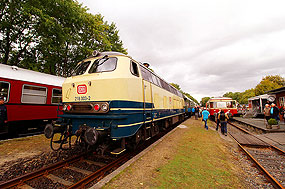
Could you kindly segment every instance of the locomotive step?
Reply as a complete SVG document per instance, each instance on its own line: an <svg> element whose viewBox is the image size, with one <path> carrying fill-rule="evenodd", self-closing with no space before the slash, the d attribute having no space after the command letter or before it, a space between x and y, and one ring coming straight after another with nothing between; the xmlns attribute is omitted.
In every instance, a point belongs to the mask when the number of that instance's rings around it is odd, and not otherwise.
<svg viewBox="0 0 285 189"><path fill-rule="evenodd" d="M124 148L118 148L114 150L111 152L111 154L118 155L122 153L127 149Z"/></svg>

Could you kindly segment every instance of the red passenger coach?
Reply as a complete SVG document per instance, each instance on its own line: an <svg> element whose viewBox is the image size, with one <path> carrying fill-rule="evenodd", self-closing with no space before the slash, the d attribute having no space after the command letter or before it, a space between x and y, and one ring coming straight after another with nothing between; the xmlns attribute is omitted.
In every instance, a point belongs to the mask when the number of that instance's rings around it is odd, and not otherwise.
<svg viewBox="0 0 285 189"><path fill-rule="evenodd" d="M5 133L7 132L15 134L26 130L30 127L32 128L44 126L46 122L49 122L57 118L57 112L58 106L61 101L61 86L65 79L64 78L28 70L19 68L15 66L11 66L0 64L0 95L4 97L5 103L7 108L8 122L4 128L0 128L0 133Z"/></svg>
<svg viewBox="0 0 285 189"><path fill-rule="evenodd" d="M229 116L232 117L237 114L237 102L231 98L223 97L215 97L217 98L213 98L209 99L206 105L209 110L211 116L214 118L219 111L219 109L225 110L224 111L226 114L227 112Z"/></svg>

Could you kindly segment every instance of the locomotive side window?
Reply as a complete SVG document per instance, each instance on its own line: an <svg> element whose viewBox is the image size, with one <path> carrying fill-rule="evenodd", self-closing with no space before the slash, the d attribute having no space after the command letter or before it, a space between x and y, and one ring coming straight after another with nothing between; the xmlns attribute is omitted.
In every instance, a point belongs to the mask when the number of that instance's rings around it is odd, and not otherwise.
<svg viewBox="0 0 285 189"><path fill-rule="evenodd" d="M9 98L10 88L10 83L6 82L0 81L0 96L1 96L3 97L5 102L8 102Z"/></svg>
<svg viewBox="0 0 285 189"><path fill-rule="evenodd" d="M111 58L107 58L99 59L95 60L91 67L89 71L89 73L94 73L103 72L114 71L116 69L117 63L117 58L113 58L115 57Z"/></svg>
<svg viewBox="0 0 285 189"><path fill-rule="evenodd" d="M135 62L131 62L131 73L136 76L139 77L138 67L136 63Z"/></svg>
<svg viewBox="0 0 285 189"><path fill-rule="evenodd" d="M86 61L88 62L83 62L77 65L74 69L71 74L71 76L81 75L85 73L88 67L91 62L92 61Z"/></svg>
<svg viewBox="0 0 285 189"><path fill-rule="evenodd" d="M60 89L53 89L52 94L52 99L51 103L53 104L57 104L61 103L62 99L62 90Z"/></svg>
<svg viewBox="0 0 285 189"><path fill-rule="evenodd" d="M141 71L142 77L143 79L152 83L153 83L151 73L146 69L141 66L140 69L141 67Z"/></svg>
<svg viewBox="0 0 285 189"><path fill-rule="evenodd" d="M47 92L47 88L38 86L27 85L23 85L22 98L22 103L30 103L41 104L45 104L46 102Z"/></svg>

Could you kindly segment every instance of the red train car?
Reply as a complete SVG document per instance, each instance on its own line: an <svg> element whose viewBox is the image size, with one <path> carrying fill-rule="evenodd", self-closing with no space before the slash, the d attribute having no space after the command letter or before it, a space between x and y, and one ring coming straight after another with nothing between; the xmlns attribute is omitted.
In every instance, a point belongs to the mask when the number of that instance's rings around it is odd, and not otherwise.
<svg viewBox="0 0 285 189"><path fill-rule="evenodd" d="M225 97L217 97L209 99L206 105L209 110L211 116L214 118L219 111L219 109L221 109L225 111L225 113L229 113L227 114L231 117L237 114L237 102L231 98Z"/></svg>
<svg viewBox="0 0 285 189"><path fill-rule="evenodd" d="M55 76L42 73L19 68L15 66L11 66L0 64L0 95L4 97L5 102L7 109L8 123L4 128L0 128L0 133L18 133L26 130L31 127L33 128L43 126L48 122L57 118L57 112L58 106L61 101L61 88L63 81L64 83L65 78Z"/></svg>

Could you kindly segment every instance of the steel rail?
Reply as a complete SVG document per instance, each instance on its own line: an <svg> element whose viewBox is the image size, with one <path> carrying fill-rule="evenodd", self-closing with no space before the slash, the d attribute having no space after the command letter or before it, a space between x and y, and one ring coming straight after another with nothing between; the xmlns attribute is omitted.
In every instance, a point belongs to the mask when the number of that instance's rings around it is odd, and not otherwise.
<svg viewBox="0 0 285 189"><path fill-rule="evenodd" d="M275 188L285 189L284 188L284 187L264 168L250 153L245 149L231 133L229 133L234 139L237 143L238 145L246 154L257 166L259 169L260 170L264 173L266 177L269 181L274 187Z"/></svg>
<svg viewBox="0 0 285 189"><path fill-rule="evenodd" d="M273 148L280 153L285 154L285 151L284 151L281 149L275 146L270 144L259 138L254 135L248 131L230 122L228 122L229 124L233 126L246 133L264 142L265 143L269 144L269 146Z"/></svg>
<svg viewBox="0 0 285 189"><path fill-rule="evenodd" d="M114 161L110 163L93 173L84 178L71 186L67 187L70 188L85 188L86 185L95 180L104 176L106 173L107 172L114 168L116 168L118 166L123 162L129 159L132 155L133 154L128 153L126 154Z"/></svg>
<svg viewBox="0 0 285 189"><path fill-rule="evenodd" d="M22 185L27 181L41 176L43 175L47 175L48 173L52 171L68 165L69 164L73 163L80 160L83 156L87 154L88 153L83 153L81 154L68 159L51 165L46 167L44 167L38 170L15 178L4 182L0 183L0 188L9 188Z"/></svg>

